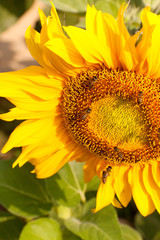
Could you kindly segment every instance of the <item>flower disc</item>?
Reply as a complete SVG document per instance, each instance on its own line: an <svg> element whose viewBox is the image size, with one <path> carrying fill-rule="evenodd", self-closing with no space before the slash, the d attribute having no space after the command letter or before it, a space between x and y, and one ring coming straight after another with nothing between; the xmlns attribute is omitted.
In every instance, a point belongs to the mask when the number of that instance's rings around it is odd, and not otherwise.
<svg viewBox="0 0 160 240"><path fill-rule="evenodd" d="M159 129L159 117L160 113L159 104L159 98L158 85L155 80L135 73L131 71L117 70L104 69L84 71L75 78L73 77L68 79L63 95L62 108L66 125L75 141L83 146L91 152L108 161L108 164L133 164L139 162L144 162L156 159L159 155L160 148Z"/></svg>

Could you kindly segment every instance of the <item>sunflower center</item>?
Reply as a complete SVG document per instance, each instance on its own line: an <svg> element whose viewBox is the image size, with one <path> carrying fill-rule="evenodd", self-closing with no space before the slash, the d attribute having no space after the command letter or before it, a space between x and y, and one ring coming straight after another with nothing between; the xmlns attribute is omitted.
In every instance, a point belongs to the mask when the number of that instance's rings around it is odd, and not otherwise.
<svg viewBox="0 0 160 240"><path fill-rule="evenodd" d="M104 68L100 69L90 69L92 70L82 72L75 77L68 78L68 80L64 88L61 108L63 115L65 124L69 131L71 136L75 141L86 149L104 159L110 164L133 164L137 162L144 162L156 159L160 156L160 127L159 86L156 80L131 72L119 70L111 70Z"/></svg>
<svg viewBox="0 0 160 240"><path fill-rule="evenodd" d="M124 100L120 97L113 96L109 96L105 98L92 103L91 106L92 110L88 117L88 127L89 131L93 131L93 133L97 135L98 138L104 140L102 141L107 141L110 146L116 146L119 148L126 150L131 150L131 151L144 148L147 143L147 137L145 123L143 120L144 118L143 114L140 111L139 107L138 107L127 100Z"/></svg>

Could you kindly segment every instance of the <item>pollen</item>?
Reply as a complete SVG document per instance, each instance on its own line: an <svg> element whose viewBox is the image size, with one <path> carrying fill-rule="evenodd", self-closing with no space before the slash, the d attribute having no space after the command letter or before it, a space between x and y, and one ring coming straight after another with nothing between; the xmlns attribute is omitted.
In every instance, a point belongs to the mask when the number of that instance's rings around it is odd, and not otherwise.
<svg viewBox="0 0 160 240"><path fill-rule="evenodd" d="M99 69L91 69L88 71L84 71L75 77L69 77L63 90L62 102L61 107L65 124L73 140L82 146L90 152L106 160L108 164L127 164L142 163L153 160L160 156L160 126L159 87L156 79L150 78L141 74L137 74L133 71L127 71L118 69L114 70L110 70L106 68Z"/></svg>

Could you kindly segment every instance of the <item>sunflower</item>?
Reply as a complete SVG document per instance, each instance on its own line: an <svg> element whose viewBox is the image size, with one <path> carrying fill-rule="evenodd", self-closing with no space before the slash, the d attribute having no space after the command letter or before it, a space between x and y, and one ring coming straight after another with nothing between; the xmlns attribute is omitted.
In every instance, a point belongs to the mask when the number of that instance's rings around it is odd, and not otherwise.
<svg viewBox="0 0 160 240"><path fill-rule="evenodd" d="M131 37L124 24L123 15L127 5L123 4L119 10L117 20L107 13L103 13L88 5L86 17L86 29L70 26L62 28L54 6L51 9L51 16L46 17L41 9L39 12L42 26L40 34L30 26L26 32L26 43L31 54L41 66L31 66L15 72L1 73L0 78L0 96L5 97L16 106L9 112L1 115L1 119L11 121L15 119L24 120L13 132L2 150L3 154L14 147L22 147L22 152L13 165L14 168L18 163L20 167L28 161L34 165L34 171L38 178L46 178L56 173L66 162L74 160L84 161L84 178L86 182L90 181L94 175L98 175L101 180L97 195L95 212L112 203L116 208L122 206L126 207L133 196L133 198L139 211L145 216L152 213L156 208L160 214L160 108L159 104L160 92L159 82L160 76L160 17L150 12L150 8L144 8L141 14L143 28Z"/></svg>

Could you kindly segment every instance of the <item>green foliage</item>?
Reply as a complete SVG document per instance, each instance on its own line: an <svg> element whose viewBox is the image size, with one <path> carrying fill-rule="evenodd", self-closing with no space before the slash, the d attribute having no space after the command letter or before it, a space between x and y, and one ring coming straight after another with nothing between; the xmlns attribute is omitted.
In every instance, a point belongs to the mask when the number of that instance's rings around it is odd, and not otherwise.
<svg viewBox="0 0 160 240"><path fill-rule="evenodd" d="M110 0L103 1L105 0L94 0L92 4L94 4L96 8L97 9L103 11L101 12L106 12L111 14L112 16L117 17L118 11L121 5L124 1L125 0L118 0L114 1Z"/></svg>
<svg viewBox="0 0 160 240"><path fill-rule="evenodd" d="M154 239L160 240L160 238L158 239L158 235L160 236L159 234L160 230L160 215L156 212L154 212L154 213L144 218L139 214L138 213L135 219L135 223L136 227L142 235L146 240L156 240Z"/></svg>
<svg viewBox="0 0 160 240"><path fill-rule="evenodd" d="M94 176L92 180L93 181L90 181L87 185L87 191L97 191L98 188L100 183L100 179L96 176Z"/></svg>
<svg viewBox="0 0 160 240"><path fill-rule="evenodd" d="M44 181L37 181L34 175L29 173L29 167L20 169L17 167L13 170L11 166L11 161L0 161L0 203L11 213L18 216L26 218L31 218L40 216L48 213L51 207L51 204L49 198L45 192Z"/></svg>
<svg viewBox="0 0 160 240"><path fill-rule="evenodd" d="M60 204L61 204L72 207L76 206L80 201L85 201L85 194L86 186L83 179L83 167L82 163L70 162L70 163L65 165L59 172L50 178L45 180L49 195Z"/></svg>
<svg viewBox="0 0 160 240"><path fill-rule="evenodd" d="M63 167L58 173L46 180L37 180L34 175L30 173L31 167L30 165L26 165L25 167L12 169L10 161L0 161L0 202L11 214L2 212L0 216L0 239L11 240L63 240L77 240L81 239L88 240L92 239L111 240L143 240L138 233L130 227L119 223L115 209L111 206L109 206L96 213L92 213L91 209L95 208L95 199L98 181L95 177L89 184L85 184L83 180L83 163L70 162ZM14 215L23 217L23 221ZM9 229L13 230L11 235ZM93 194L88 198L89 193Z"/></svg>
<svg viewBox="0 0 160 240"><path fill-rule="evenodd" d="M20 219L5 212L0 212L0 240L17 240L19 237L19 235L24 225L24 222Z"/></svg>
<svg viewBox="0 0 160 240"><path fill-rule="evenodd" d="M87 4L94 5L99 10L110 13L114 16L117 16L118 10L120 6L124 1L125 0L117 0L113 2L112 0L87 0L89 1L83 0L78 0L80 1L74 0L54 0L53 2L57 10L64 12L77 13L85 13L86 11ZM46 4L50 5L50 1L48 0L40 0Z"/></svg>
<svg viewBox="0 0 160 240"><path fill-rule="evenodd" d="M62 240L62 235L61 231L60 226L57 221L54 220L49 218L40 218L36 220L28 223L24 228L20 236L19 240Z"/></svg>
<svg viewBox="0 0 160 240"><path fill-rule="evenodd" d="M160 240L160 230L155 236L153 239L154 240Z"/></svg>
<svg viewBox="0 0 160 240"><path fill-rule="evenodd" d="M81 240L81 238L80 238L72 233L72 232L69 231L65 228L63 232L63 239L66 240Z"/></svg>
<svg viewBox="0 0 160 240"><path fill-rule="evenodd" d="M13 1L7 0L1 0L0 3L0 32L8 28L9 27L18 20L18 19L31 5L33 1L34 0L11 0Z"/></svg>
<svg viewBox="0 0 160 240"><path fill-rule="evenodd" d="M122 235L115 210L112 206L109 206L94 214L90 212L90 213L86 215L81 219L72 218L65 220L65 224L68 229L76 234L83 239L88 240L92 239L93 240L101 239L106 240L123 240Z"/></svg>
<svg viewBox="0 0 160 240"><path fill-rule="evenodd" d="M135 230L129 226L125 224L121 224L121 228L122 234L124 240L142 240L142 238L140 234Z"/></svg>
<svg viewBox="0 0 160 240"><path fill-rule="evenodd" d="M84 0L78 0L80 1L74 0L54 0L53 2L56 8L59 10L67 12L71 12L76 13L81 12L85 12L86 8L86 3L85 5L86 1ZM51 3L47 0L42 0L46 3L49 4Z"/></svg>
<svg viewBox="0 0 160 240"><path fill-rule="evenodd" d="M76 25L80 22L79 21L81 15L79 14L64 12L58 11L58 13L61 23L63 26Z"/></svg>

